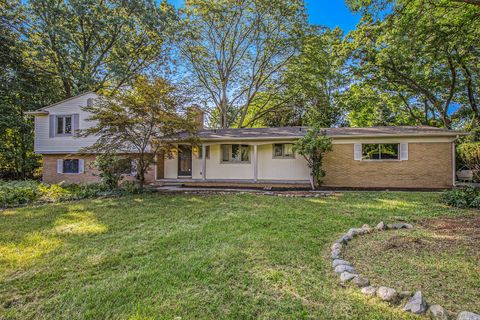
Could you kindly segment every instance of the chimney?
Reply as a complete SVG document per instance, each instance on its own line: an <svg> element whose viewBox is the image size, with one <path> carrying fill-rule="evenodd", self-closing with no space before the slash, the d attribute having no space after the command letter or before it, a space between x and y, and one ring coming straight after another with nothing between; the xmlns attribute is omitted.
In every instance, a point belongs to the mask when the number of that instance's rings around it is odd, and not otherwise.
<svg viewBox="0 0 480 320"><path fill-rule="evenodd" d="M193 118L195 123L198 130L200 130L204 129L204 112L201 108L196 105L194 105L190 107L189 106L188 111L189 115Z"/></svg>

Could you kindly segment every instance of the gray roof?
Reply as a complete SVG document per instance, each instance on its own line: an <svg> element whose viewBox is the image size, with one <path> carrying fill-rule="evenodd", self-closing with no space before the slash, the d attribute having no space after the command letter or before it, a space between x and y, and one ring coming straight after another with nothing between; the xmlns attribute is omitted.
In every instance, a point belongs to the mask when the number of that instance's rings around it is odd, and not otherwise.
<svg viewBox="0 0 480 320"><path fill-rule="evenodd" d="M325 128L327 135L334 138L363 137L416 136L451 136L463 135L463 133L457 131L427 126L384 126L380 127L354 128L350 127L330 128ZM242 139L247 140L278 139L288 139L301 138L308 131L309 127L277 127L273 128L256 128L224 129L200 130L197 134L201 140L238 140Z"/></svg>

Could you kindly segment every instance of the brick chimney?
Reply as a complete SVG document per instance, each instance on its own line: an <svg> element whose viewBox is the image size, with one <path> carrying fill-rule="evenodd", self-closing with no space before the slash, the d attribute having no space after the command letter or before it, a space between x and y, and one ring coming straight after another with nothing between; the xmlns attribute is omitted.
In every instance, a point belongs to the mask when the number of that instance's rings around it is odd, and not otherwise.
<svg viewBox="0 0 480 320"><path fill-rule="evenodd" d="M194 105L188 108L188 112L194 119L197 129L200 130L204 129L204 112L201 108L196 105Z"/></svg>

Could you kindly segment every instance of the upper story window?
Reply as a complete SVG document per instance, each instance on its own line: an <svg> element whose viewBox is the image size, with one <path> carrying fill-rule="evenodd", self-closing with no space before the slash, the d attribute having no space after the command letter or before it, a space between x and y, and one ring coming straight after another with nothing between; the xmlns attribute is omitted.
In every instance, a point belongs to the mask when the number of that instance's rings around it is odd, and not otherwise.
<svg viewBox="0 0 480 320"><path fill-rule="evenodd" d="M273 158L293 158L295 157L293 149L293 144L289 143L285 144L274 144L273 147Z"/></svg>
<svg viewBox="0 0 480 320"><path fill-rule="evenodd" d="M250 161L250 146L248 145L233 144L230 144L226 145L221 145L222 157L222 162L227 163L246 163Z"/></svg>
<svg viewBox="0 0 480 320"><path fill-rule="evenodd" d="M362 160L400 160L399 153L399 143L395 144L362 144Z"/></svg>
<svg viewBox="0 0 480 320"><path fill-rule="evenodd" d="M56 119L56 134L61 135L68 135L72 134L72 116L57 116Z"/></svg>

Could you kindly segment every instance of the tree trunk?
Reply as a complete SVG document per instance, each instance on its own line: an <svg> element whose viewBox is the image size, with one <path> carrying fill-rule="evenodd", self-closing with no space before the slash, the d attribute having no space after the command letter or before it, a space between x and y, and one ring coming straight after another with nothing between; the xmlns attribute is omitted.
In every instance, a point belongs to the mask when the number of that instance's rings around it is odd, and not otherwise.
<svg viewBox="0 0 480 320"><path fill-rule="evenodd" d="M315 190L316 189L315 184L315 179L313 175L310 175L310 182L312 190Z"/></svg>

